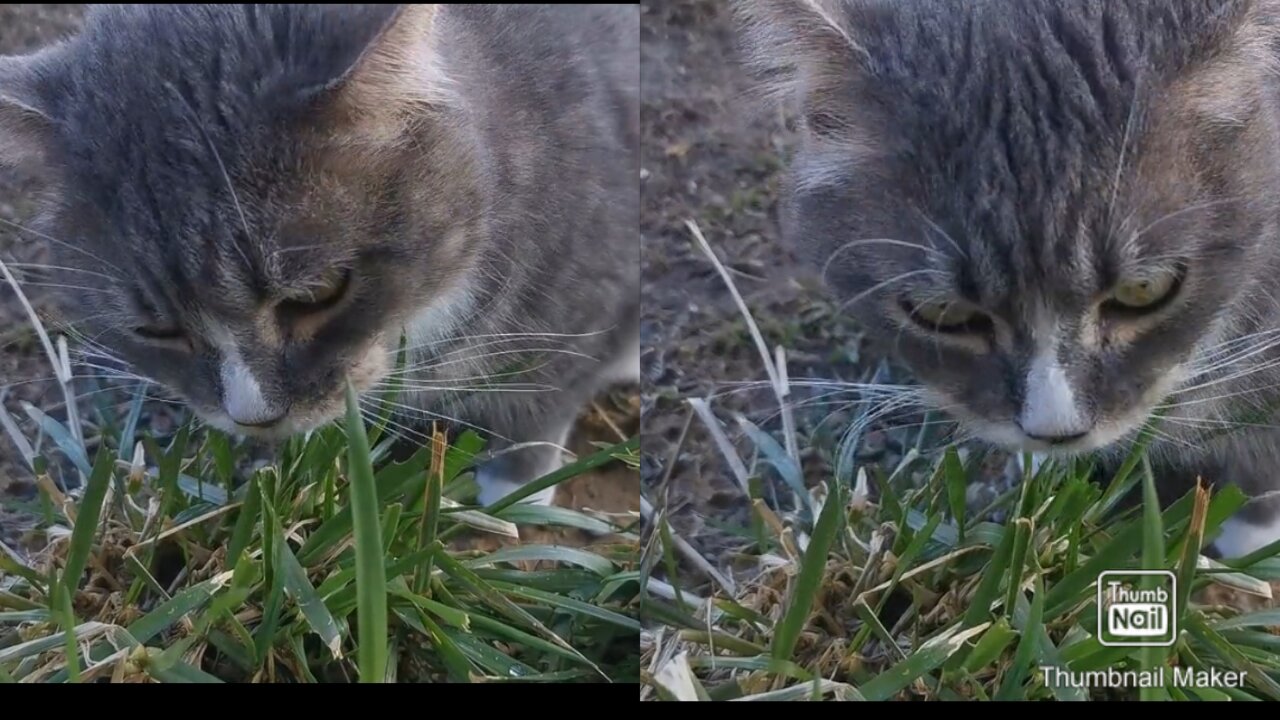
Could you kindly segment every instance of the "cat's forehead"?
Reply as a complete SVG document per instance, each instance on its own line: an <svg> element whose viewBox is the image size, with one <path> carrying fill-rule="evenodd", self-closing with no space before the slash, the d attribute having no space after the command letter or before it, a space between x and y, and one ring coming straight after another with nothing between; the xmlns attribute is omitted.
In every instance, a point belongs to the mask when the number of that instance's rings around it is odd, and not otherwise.
<svg viewBox="0 0 1280 720"><path fill-rule="evenodd" d="M357 260L357 246L334 236L284 234L253 226L242 227L231 209L217 225L191 225L158 233L145 230L135 233L130 239L115 242L119 260L130 269L119 279L118 287L145 310L161 309L182 312L200 312L225 317L235 317L271 299L329 285Z"/></svg>
<svg viewBox="0 0 1280 720"><path fill-rule="evenodd" d="M137 165L164 165L172 172L156 182L180 182L195 171L214 179L247 156L284 169L292 163L288 128L309 118L308 98L343 75L383 24L395 6L219 5L150 5L96 6L89 14L81 32L61 47L58 55L41 68L38 90L52 115L58 116L60 159L79 173L108 180Z"/></svg>

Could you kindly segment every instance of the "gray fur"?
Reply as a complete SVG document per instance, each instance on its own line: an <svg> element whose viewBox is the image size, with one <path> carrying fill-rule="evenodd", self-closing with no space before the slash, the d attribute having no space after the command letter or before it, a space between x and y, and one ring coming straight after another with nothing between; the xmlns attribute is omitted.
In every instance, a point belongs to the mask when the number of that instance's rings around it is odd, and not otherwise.
<svg viewBox="0 0 1280 720"><path fill-rule="evenodd" d="M979 438L1016 450L1120 455L1155 408L1170 405L1155 448L1170 497L1201 472L1208 483L1235 482L1256 499L1243 517L1272 523L1280 481L1280 431L1273 428L1280 403L1280 308L1275 301L1280 275L1280 89L1275 72L1280 9L1273 0L1150 0L1062 2L1058 0L755 0L738 3L747 58L767 93L789 104L799 118L801 136L782 213L784 234L812 259L844 306L909 365L936 401ZM1119 312L1111 298L1119 280L1152 271L1184 274L1172 299L1146 314ZM912 319L910 310L936 298L982 310L964 333L938 333ZM1048 347L1065 383L1055 392L1027 393L1032 371L1037 349ZM1086 427L1085 437L1052 445L1035 439L1018 422L1051 414L1065 435ZM1065 399L1061 408L1026 408L1028 396ZM1261 407L1269 412L1244 423L1240 417Z"/></svg>
<svg viewBox="0 0 1280 720"><path fill-rule="evenodd" d="M76 326L109 363L163 384L213 425L250 435L278 437L326 422L341 413L345 376L366 392L378 388L406 326L429 309L430 327L419 327L406 396L415 425L447 417L491 432L495 442L556 442L590 397L615 378L605 372L635 345L638 334L638 9L630 5L580 6L386 5L137 5L94 7L79 34L34 56L0 59L0 160L24 165L47 181L47 202L33 230L56 240L57 264L74 268L58 281L86 289L68 292ZM555 466L559 455L543 446L503 458L502 477L518 485ZM345 268L353 271L350 293L330 311L307 317L289 303L337 280ZM227 415L228 387L245 369L253 376L239 403L249 421L287 417L270 429L234 426ZM185 339L149 341L134 334L137 327L181 327ZM540 392L460 392L488 382ZM233 347L240 364L227 365Z"/></svg>

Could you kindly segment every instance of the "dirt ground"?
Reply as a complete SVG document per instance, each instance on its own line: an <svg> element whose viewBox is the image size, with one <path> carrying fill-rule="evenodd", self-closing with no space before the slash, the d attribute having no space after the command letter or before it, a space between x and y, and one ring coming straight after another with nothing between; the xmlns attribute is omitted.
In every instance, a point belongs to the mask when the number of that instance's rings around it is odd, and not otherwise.
<svg viewBox="0 0 1280 720"><path fill-rule="evenodd" d="M61 393L51 380L52 370L13 290L0 279L0 391L4 407L15 417L25 419L19 403L24 400L43 408L59 408L49 414L62 420ZM76 30L85 6L52 4L4 4L0 6L0 55L24 54ZM559 488L557 504L614 513L640 511L635 471L615 465L573 480ZM16 232L12 223L22 224L32 211L28 200L33 187L16 177L0 173L0 259L13 264L48 262L48 247L38 238ZM618 431L630 436L639 429L639 407L634 389L598 399L597 410L587 412L571 440L571 449L581 456L597 450L593 443L619 442ZM29 472L6 434L0 431L0 539L13 548L30 522L29 517L13 510L34 493ZM164 406L153 406L145 413L142 425L162 434L173 427L172 417ZM45 288L27 285L23 289L41 314L54 312L53 299ZM579 532L535 531L538 539L582 544L591 540Z"/></svg>
<svg viewBox="0 0 1280 720"><path fill-rule="evenodd" d="M694 221L724 263L769 346L785 346L789 378L852 379L861 377L873 360L851 321L839 316L809 269L778 239L776 199L790 135L781 115L754 102L737 54L728 4L711 0L649 0L642 3L642 122L644 137L641 222L644 306L643 448L647 459L641 480L655 505L666 503L674 529L705 554L717 558L735 546L734 536L723 526L744 526L750 505L700 421L694 420L682 445L679 440L690 410L686 398L713 396L712 405L745 459L752 445L744 441L731 417L740 412L767 431L777 430L777 402L769 391L741 392L741 383L767 380L765 367L726 285L696 243L687 222ZM811 432L817 426L839 429L828 417L841 404L819 402L802 405L797 423ZM807 476L826 476L829 463L816 442L802 444ZM814 390L797 388L795 400L816 399Z"/></svg>
<svg viewBox="0 0 1280 720"><path fill-rule="evenodd" d="M25 419L18 403L24 400L44 408L61 400L55 383L49 382L52 370L14 292L0 279L0 392L5 409ZM83 6L54 4L2 4L0 8L0 55L25 54L77 28ZM47 247L27 236L19 237L10 223L20 223L29 216L31 186L18 177L0 171L0 258L7 263L48 263ZM27 517L11 513L8 507L12 501L26 499L33 492L30 475L6 434L0 432L0 539L11 545L16 542L15 535L28 524ZM44 288L32 287L25 291L35 307L43 313L52 309L51 299Z"/></svg>

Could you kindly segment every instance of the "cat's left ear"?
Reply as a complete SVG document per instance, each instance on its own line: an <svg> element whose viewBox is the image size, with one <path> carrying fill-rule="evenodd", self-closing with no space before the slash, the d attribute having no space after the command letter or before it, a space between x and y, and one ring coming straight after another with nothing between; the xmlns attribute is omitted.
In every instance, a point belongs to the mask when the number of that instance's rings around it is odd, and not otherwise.
<svg viewBox="0 0 1280 720"><path fill-rule="evenodd" d="M450 87L450 80L440 60L440 24L447 7L437 4L401 4L346 73L330 85L326 93L339 120L365 139L391 141L403 136L414 124L455 99Z"/></svg>
<svg viewBox="0 0 1280 720"><path fill-rule="evenodd" d="M1280 69L1280 0L1254 0L1233 13L1224 13L1220 21L1205 28L1203 36L1194 40L1203 45L1201 52L1207 59L1176 80L1172 93L1192 115L1219 128L1243 127L1251 117L1270 111L1270 104L1262 99L1270 93Z"/></svg>
<svg viewBox="0 0 1280 720"><path fill-rule="evenodd" d="M54 121L40 107L34 91L34 76L30 69L28 59L19 57L0 57L0 166L25 170L34 170L44 163L52 138Z"/></svg>
<svg viewBox="0 0 1280 720"><path fill-rule="evenodd" d="M755 80L755 90L766 97L796 105L806 126L814 135L845 140L862 132L849 125L853 119L865 117L871 106L865 96L870 88L866 81L870 57L859 36L875 24L893 18L890 2L856 0L738 0L733 7L742 54Z"/></svg>

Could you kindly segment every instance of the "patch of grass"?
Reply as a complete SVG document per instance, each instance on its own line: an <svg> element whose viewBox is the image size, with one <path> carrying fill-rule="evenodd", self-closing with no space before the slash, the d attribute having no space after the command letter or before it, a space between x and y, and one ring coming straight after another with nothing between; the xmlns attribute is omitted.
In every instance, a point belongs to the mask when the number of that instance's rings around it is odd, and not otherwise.
<svg viewBox="0 0 1280 720"><path fill-rule="evenodd" d="M754 468L739 483L752 494L753 524L738 531L753 544L742 560L752 567L739 581L692 582L693 572L677 569L676 557L688 547L668 524L662 503L647 501L653 532L640 565L645 568L642 699L866 699L1082 700L1121 697L1132 699L1280 699L1280 610L1236 608L1211 597L1223 588L1270 603L1273 582L1280 579L1280 543L1236 562L1214 562L1200 552L1245 500L1234 486L1213 492L1202 485L1162 510L1142 441L1116 475L1098 483L1084 463L1046 462L975 517L965 511L965 488L982 460L946 447L937 452L910 451L896 467L858 466L851 484L830 476L798 478L800 434L783 421L780 440L750 431L756 461L739 457L731 443L717 443L730 468ZM1098 579L1102 571L1167 570L1180 582L1172 601L1179 631L1169 647L1117 647L1104 644L1099 628ZM1164 685L1112 688L1057 682L1062 672L1153 672L1164 668ZM1241 687L1174 684L1174 670L1237 671L1245 680ZM785 420L788 393L783 353L761 348L760 354ZM806 487L789 512L770 505L757 479L774 472L786 488ZM692 398L696 416L714 437L729 431L704 398ZM1132 490L1143 498L1135 507L1116 502Z"/></svg>
<svg viewBox="0 0 1280 720"><path fill-rule="evenodd" d="M51 482L40 482L54 508L50 547L29 566L8 552L0 601L0 671L23 681L74 679L335 682L360 680L419 682L546 680L633 682L637 676L636 535L612 520L567 509L517 506L493 512L462 503L471 489L465 464L482 446L473 434L446 445L442 434L407 461L374 463L336 427L287 444L279 459L238 484L220 479L215 454L228 452L237 463L236 449L215 433L181 445L182 434L159 452L158 473L123 461L107 447L98 451L87 490L77 497L62 495ZM612 534L588 549L526 543L486 553L443 541L454 530L514 536L521 525L585 526ZM635 441L601 450L603 456L631 454ZM561 474L566 480L588 464L585 460Z"/></svg>
<svg viewBox="0 0 1280 720"><path fill-rule="evenodd" d="M14 417L3 423L36 477L45 514L41 529L48 546L29 557L0 544L0 680L26 682L106 681L129 682L636 682L639 675L638 542L633 518L517 504L515 496L486 508L475 505L472 465L485 452L482 438L470 432L451 438L433 427L430 442L404 459L391 459L395 442L383 425L365 426L350 394L347 421L287 440L265 465L224 434L182 426L171 436L154 438L137 429L141 392L123 416L91 413L78 428L28 407L41 437L24 437ZM609 463L638 464L638 438L608 445L537 482L531 493ZM581 547L520 540L522 529L558 527L591 531L594 541ZM70 492L52 478L55 455L65 457L83 480ZM44 345L65 369L65 349ZM69 372L58 371L67 395L74 396Z"/></svg>
<svg viewBox="0 0 1280 720"><path fill-rule="evenodd" d="M1103 493L1082 471L1049 463L996 505L1006 511L1007 523L962 523L950 510L946 454L935 459L930 481L922 487L885 488L878 503L870 501L867 485L850 492L841 484L820 483L810 497L823 508L815 521L807 524L800 513L781 519L756 498L756 511L765 535L757 548L757 573L730 595L721 589L702 599L667 572L674 593L648 592L642 613L655 624L645 631L646 672L643 681L658 697L680 697L682 687L717 698L748 698L795 688L804 697L887 699L1077 699L1109 696L1046 682L1045 666L1080 672L1112 668L1121 672L1173 667L1240 671L1248 677L1243 689L1133 688L1126 696L1156 699L1215 697L1222 692L1239 698L1280 699L1280 617L1275 609L1247 613L1199 597L1211 583L1270 599L1270 582L1280 579L1280 559L1274 552L1225 565L1201 556L1202 541L1213 536L1244 498L1233 486L1213 495L1202 486L1160 512L1147 474L1147 500L1141 507L1090 514ZM1099 642L1096 582L1101 571L1171 570L1182 582L1177 600L1179 636L1169 648L1106 647ZM655 532L660 553L673 531L665 525Z"/></svg>

